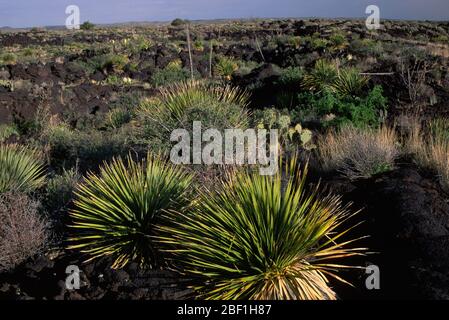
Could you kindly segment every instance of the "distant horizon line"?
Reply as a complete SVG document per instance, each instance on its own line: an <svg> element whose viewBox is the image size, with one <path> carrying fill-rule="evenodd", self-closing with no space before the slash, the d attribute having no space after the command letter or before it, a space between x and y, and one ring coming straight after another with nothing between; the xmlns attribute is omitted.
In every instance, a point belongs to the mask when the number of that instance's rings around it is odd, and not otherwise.
<svg viewBox="0 0 449 320"><path fill-rule="evenodd" d="M308 20L312 19L323 20L339 20L343 19L350 20L359 20L366 19L366 16L356 17L330 17L310 16L308 17L261 17L223 18L197 19L179 18L180 19L187 20L191 22L199 22L228 21L245 20L249 21L254 20L283 20L287 19L300 20ZM95 25L100 26L114 26L119 25L142 24L164 24L169 23L178 18L169 20L153 20L135 21L111 22L97 23L91 20L87 20L82 23L89 22ZM394 18L384 18L383 21L426 22L432 22L439 23L437 22L449 23L449 19L445 20L433 19L416 19ZM24 30L28 29L37 28L65 28L65 25L61 24L62 25L47 25L43 26L41 25L18 27L4 26L0 26L0 29Z"/></svg>

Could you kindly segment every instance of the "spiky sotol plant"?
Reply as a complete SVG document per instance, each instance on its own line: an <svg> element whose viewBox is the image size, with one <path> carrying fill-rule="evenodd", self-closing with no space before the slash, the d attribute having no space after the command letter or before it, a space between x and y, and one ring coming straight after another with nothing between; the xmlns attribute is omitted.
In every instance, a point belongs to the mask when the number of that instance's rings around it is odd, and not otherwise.
<svg viewBox="0 0 449 320"><path fill-rule="evenodd" d="M152 240L156 226L159 224L162 211L170 209L180 209L188 203L187 194L193 177L178 167L166 162L159 156L153 157L149 153L146 162L136 162L129 156L125 161L120 158L114 160L109 164L105 163L98 174L89 174L85 182L78 187L76 192L77 198L74 203L74 208L70 213L75 234L70 240L70 248L79 250L90 257L87 261L104 256L112 256L114 261L112 268L120 268L132 261L137 262L146 267L159 267L163 263L157 247Z"/></svg>
<svg viewBox="0 0 449 320"><path fill-rule="evenodd" d="M0 194L7 192L30 192L36 190L44 184L45 180L44 164L40 159L38 153L35 149L30 149L23 146L11 144L0 144Z"/></svg>
<svg viewBox="0 0 449 320"><path fill-rule="evenodd" d="M339 264L339 260L351 256L362 254L363 248L349 248L353 240L338 241L352 228L343 228L342 223L352 216L347 207L342 205L339 196L320 196L318 187L308 191L305 184L307 168L300 172L293 160L285 166L286 170L271 177L250 173L241 172L234 175L212 197L209 192L205 192L189 214L169 213L167 219L171 220L171 226L162 228L164 235L158 240L174 249L170 250L181 271L198 280L193 286L201 299L255 299L259 300L274 299L335 299L336 295L329 285L329 276L344 281L338 275L338 270L347 267Z"/></svg>

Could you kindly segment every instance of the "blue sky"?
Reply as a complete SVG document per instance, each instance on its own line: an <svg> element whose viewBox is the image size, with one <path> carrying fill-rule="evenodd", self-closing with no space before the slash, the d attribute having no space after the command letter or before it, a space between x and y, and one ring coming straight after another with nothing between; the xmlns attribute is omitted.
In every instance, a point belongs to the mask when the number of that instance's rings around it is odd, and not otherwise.
<svg viewBox="0 0 449 320"><path fill-rule="evenodd" d="M379 5L381 12L381 18L433 20L449 20L449 0L306 0L0 0L0 26L23 27L53 25L63 25L66 19L65 8L72 4L80 6L82 22L87 20L97 23L108 23L134 21L168 21L177 17L195 19L238 18L275 17L365 17L365 7L371 4Z"/></svg>

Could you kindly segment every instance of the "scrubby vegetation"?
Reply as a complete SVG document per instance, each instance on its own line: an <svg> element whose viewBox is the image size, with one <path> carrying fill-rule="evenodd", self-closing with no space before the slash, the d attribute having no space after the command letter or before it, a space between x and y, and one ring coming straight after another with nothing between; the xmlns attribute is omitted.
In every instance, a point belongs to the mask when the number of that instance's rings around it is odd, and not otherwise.
<svg viewBox="0 0 449 320"><path fill-rule="evenodd" d="M412 288L383 283L386 289L371 294L376 297L393 292L436 295L448 289L421 288L440 276L397 272L447 272L449 268L421 254L443 247L439 239L447 239L449 179L449 71L449 31L445 23L385 21L385 28L376 32L367 31L362 20L257 20L196 23L179 19L167 24L106 27L85 22L79 31L39 30L0 33L0 220L0 280L32 264L37 256L65 266L68 260L84 267L95 282L108 272L129 272L133 298L167 298L164 289L153 290L142 278L150 278L151 271L171 272L176 298L241 299L335 299L353 295L367 298L364 267L370 263L384 263L393 256L395 265L383 265L388 279L405 277L413 283ZM177 128L192 134L193 121L201 121L202 130L215 129L221 134L227 129L277 130L279 158L286 168L273 176L259 176L258 166L176 165L170 162L171 134ZM80 296L119 298L118 284L112 284L112 292L92 293L89 288L80 289ZM7 282L0 296L20 296ZM80 298L64 290L59 298ZM352 282L356 288L341 287L341 282ZM55 296L45 292L41 298L51 299ZM445 252L435 251L447 261ZM103 282L115 282L113 275ZM362 221L368 226L355 229Z"/></svg>
<svg viewBox="0 0 449 320"><path fill-rule="evenodd" d="M38 208L40 204L26 195L21 193L2 193L0 196L0 218L2 222L0 226L0 271L10 270L17 266L29 258L39 254L48 245L49 237L49 230L48 225L43 218L39 215Z"/></svg>
<svg viewBox="0 0 449 320"><path fill-rule="evenodd" d="M379 129L363 130L352 127L344 127L338 132L330 132L326 135L320 138L318 145L323 169L327 171L332 170L338 171L350 179L368 178L374 175L393 169L395 165L395 161L399 154L396 138L394 130L384 127Z"/></svg>

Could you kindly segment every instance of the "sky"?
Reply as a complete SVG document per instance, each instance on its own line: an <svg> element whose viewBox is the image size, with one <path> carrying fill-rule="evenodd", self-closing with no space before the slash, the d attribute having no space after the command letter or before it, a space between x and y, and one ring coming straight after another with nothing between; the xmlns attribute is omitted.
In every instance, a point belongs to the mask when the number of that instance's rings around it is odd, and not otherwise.
<svg viewBox="0 0 449 320"><path fill-rule="evenodd" d="M76 5L80 8L81 22L88 21L95 23L112 23L136 21L170 21L177 17L192 20L230 18L270 18L293 17L322 17L326 18L339 17L366 17L365 10L368 5L376 5L380 7L381 18L388 19L429 20L449 20L449 0L286 0L0 0L0 26L19 27L32 27L58 25L64 25L67 17L65 10L68 5Z"/></svg>

